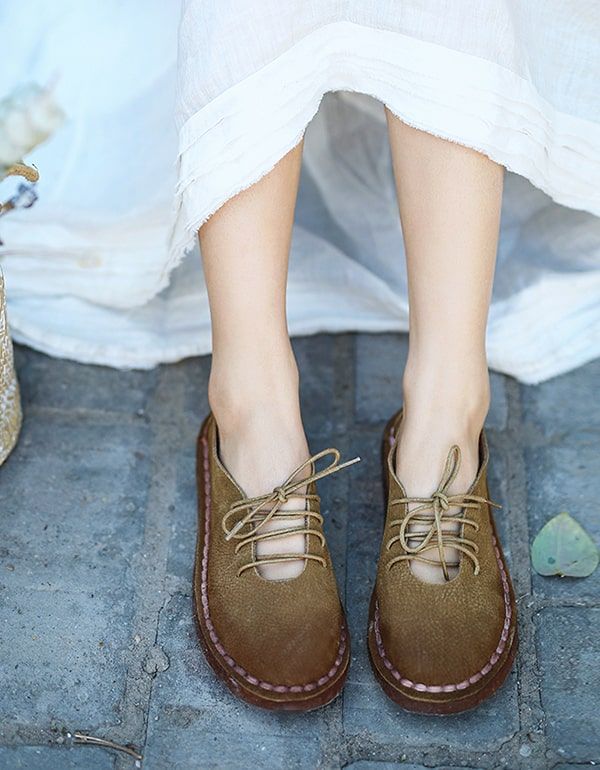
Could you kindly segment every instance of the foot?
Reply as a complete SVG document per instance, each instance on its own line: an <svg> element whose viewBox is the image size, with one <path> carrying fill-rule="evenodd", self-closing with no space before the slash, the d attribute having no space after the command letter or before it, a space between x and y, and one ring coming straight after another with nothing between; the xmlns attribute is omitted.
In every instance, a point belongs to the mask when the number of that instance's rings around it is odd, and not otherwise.
<svg viewBox="0 0 600 770"><path fill-rule="evenodd" d="M219 458L247 497L255 497L271 491L282 482L309 457L309 450L300 415L296 372L291 371L287 376L279 372L277 392L270 391L266 382L264 394L256 397L256 381L251 393L237 394L235 400L222 397L228 390L212 384L211 407L219 429ZM255 543L257 557L266 557L270 554L282 553L291 554L305 552L306 544L304 535L296 534L268 539ZM299 559L277 564L265 564L259 568L261 576L269 580L283 580L297 577L304 570L305 560ZM262 527L264 532L299 528L299 519L278 517ZM283 504L279 510L298 511L300 500L292 499ZM304 493L306 488L299 488L298 493ZM304 477L309 472L305 468Z"/></svg>
<svg viewBox="0 0 600 770"><path fill-rule="evenodd" d="M460 450L460 463L457 474L448 489L449 494L465 494L474 481L479 465L479 441L489 403L489 379L486 371L482 376L479 387L472 381L461 387L441 389L429 398L424 386L405 386L405 399L404 416L400 426L395 459L395 471L409 497L430 497L440 483L450 448L456 444ZM442 583L446 580L437 549L427 550L426 557L437 564L416 560L411 561L412 572L421 580L432 583ZM444 558L448 565L458 564L459 554L456 549L445 547ZM407 531L417 533L427 532L428 526L421 524L411 524ZM445 523L442 527L444 532L459 533L460 524ZM460 513L460 508L450 507L445 515L454 516ZM448 566L449 578L456 576L458 566ZM417 540L413 539L408 545L417 546ZM417 503L409 505L409 511L416 507Z"/></svg>

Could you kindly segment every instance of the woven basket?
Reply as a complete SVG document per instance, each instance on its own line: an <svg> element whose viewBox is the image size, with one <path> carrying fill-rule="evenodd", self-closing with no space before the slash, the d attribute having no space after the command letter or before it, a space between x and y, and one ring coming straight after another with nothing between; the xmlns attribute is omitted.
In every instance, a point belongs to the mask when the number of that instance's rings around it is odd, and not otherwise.
<svg viewBox="0 0 600 770"><path fill-rule="evenodd" d="M18 439L22 423L22 413L19 386L14 366L13 347L7 320L5 288L3 272L0 268L0 465L2 465L14 447ZM23 163L17 163L8 168L0 168L0 181L8 176L16 176L21 177L32 183L38 181L38 173L36 169ZM4 215L13 208L13 200L3 204L0 200L0 215Z"/></svg>
<svg viewBox="0 0 600 770"><path fill-rule="evenodd" d="M4 280L3 275L0 269L0 466L5 460L17 442L22 422L22 415L19 388L14 366L12 341L9 332L6 311Z"/></svg>

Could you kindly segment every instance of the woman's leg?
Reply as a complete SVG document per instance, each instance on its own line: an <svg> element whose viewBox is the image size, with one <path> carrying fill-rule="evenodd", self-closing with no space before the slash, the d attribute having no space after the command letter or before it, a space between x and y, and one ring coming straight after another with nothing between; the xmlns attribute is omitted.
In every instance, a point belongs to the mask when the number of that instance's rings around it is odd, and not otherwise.
<svg viewBox="0 0 600 770"><path fill-rule="evenodd" d="M302 156L302 141L280 161L273 170L251 187L229 200L200 228L199 235L211 314L213 350L209 389L209 401L219 429L221 460L248 496L264 494L282 482L309 454L301 418L298 388L298 371L288 335L286 313L286 288L289 252ZM271 552L302 552L305 546L302 534L262 541L257 547L260 556ZM270 578L293 577L303 569L304 561L297 561L261 566L262 576ZM297 519L271 523L272 527L297 526Z"/></svg>
<svg viewBox="0 0 600 770"><path fill-rule="evenodd" d="M478 152L409 127L386 109L389 133L408 267L410 314L409 354L403 381L404 417L397 456L397 472L410 496L429 496L437 488L450 445L458 443L462 454L461 468L450 492L465 493L473 480L478 468L478 439L488 410L490 394L485 345L485 335L497 246L504 168ZM413 560L411 567L424 580L439 582L444 580L441 568ZM456 559L456 552L447 550L449 561ZM430 550L426 556L435 559L437 552Z"/></svg>

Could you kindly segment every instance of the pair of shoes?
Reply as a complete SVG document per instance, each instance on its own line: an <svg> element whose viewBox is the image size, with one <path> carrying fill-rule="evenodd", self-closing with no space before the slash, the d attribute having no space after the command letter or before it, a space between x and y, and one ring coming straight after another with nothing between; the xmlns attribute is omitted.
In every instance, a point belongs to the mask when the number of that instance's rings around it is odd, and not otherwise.
<svg viewBox="0 0 600 770"><path fill-rule="evenodd" d="M198 440L197 470L199 521L194 578L194 605L201 646L210 665L232 692L249 703L269 709L308 711L331 702L343 688L350 660L350 639L322 526L316 482L358 460L341 463L339 451L329 448L311 457L270 493L249 499L219 460L217 426L212 414L203 423ZM513 590L492 519L486 479L488 452L484 434L480 442L480 468L475 481L465 495L446 494L461 460L456 446L450 451L444 478L431 498L408 498L394 471L395 438L402 415L399 411L387 426L384 441L384 469L388 497L386 522L377 576L370 607L368 646L374 672L385 693L407 710L436 714L451 713L471 708L496 691L510 671L516 649L516 617ZM305 553L256 555L256 542L290 533L290 529L273 531L264 525L278 516L299 519L295 532L305 535ZM436 548L442 561L446 545L459 550L458 572L451 580L443 563L447 580L441 584L426 583L415 577L410 566L413 559L428 561L427 552ZM264 579L259 572L260 564L304 560L301 575L285 580ZM442 531L440 520L450 505L461 507L459 534ZM300 511L278 510L288 499L298 499ZM411 522L427 526L417 535L405 531ZM315 464L329 456L329 465L318 471Z"/></svg>

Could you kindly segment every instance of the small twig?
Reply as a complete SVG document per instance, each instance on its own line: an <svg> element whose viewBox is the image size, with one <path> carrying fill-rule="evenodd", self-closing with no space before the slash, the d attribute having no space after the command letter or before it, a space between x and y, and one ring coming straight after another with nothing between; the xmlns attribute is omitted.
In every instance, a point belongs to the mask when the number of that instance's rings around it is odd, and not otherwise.
<svg viewBox="0 0 600 770"><path fill-rule="evenodd" d="M140 762L144 757L136 750L129 746L118 744L110 740L76 732L73 733L74 743L78 744L93 745L108 748L128 754Z"/></svg>

